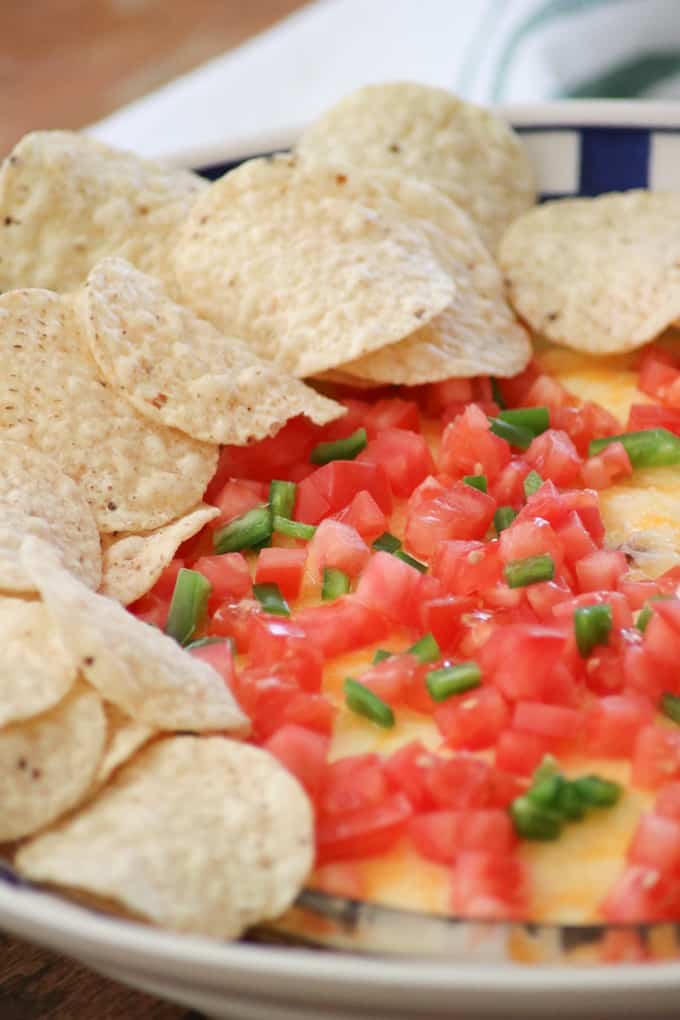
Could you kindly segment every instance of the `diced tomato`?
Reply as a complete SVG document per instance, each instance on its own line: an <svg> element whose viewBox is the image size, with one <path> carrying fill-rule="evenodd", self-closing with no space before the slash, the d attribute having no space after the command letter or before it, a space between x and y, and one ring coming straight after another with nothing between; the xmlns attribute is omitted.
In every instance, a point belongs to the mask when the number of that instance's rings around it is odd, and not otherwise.
<svg viewBox="0 0 680 1020"><path fill-rule="evenodd" d="M520 917L526 908L525 895L525 877L521 863L516 857L487 850L463 851L458 856L453 870L452 905L454 910L464 916L487 920L500 920Z"/></svg>
<svg viewBox="0 0 680 1020"><path fill-rule="evenodd" d="M628 571L628 565L624 553L617 550L608 550L602 549L589 554L576 562L574 566L579 589L582 592L590 592L600 590L616 590L620 580Z"/></svg>
<svg viewBox="0 0 680 1020"><path fill-rule="evenodd" d="M651 722L654 716L654 709L650 701L640 696L627 694L603 697L594 702L588 709L586 720L587 748L594 756L609 757L628 757L632 754L639 731Z"/></svg>
<svg viewBox="0 0 680 1020"><path fill-rule="evenodd" d="M427 582L433 579L426 577L413 567L389 553L381 551L372 555L367 565L360 576L355 595L359 602L380 612L386 617L407 626L412 626L417 619L419 606L425 599L430 597L431 586Z"/></svg>
<svg viewBox="0 0 680 1020"><path fill-rule="evenodd" d="M608 411L600 405L589 400L580 406L565 406L551 410L551 423L552 427L566 432L574 444L580 456L586 457L590 442L594 439L616 434L622 431L619 421Z"/></svg>
<svg viewBox="0 0 680 1020"><path fill-rule="evenodd" d="M238 600L250 594L251 590L251 577L249 567L245 557L240 553L236 552L219 555L201 557L193 564L192 569L200 573L209 580L212 586L211 597L211 602L227 600Z"/></svg>
<svg viewBox="0 0 680 1020"><path fill-rule="evenodd" d="M298 596L301 588L308 551L304 548L286 548L272 547L260 550L256 567L255 580L256 584L273 583L278 586L285 599L293 599Z"/></svg>
<svg viewBox="0 0 680 1020"><path fill-rule="evenodd" d="M342 814L373 806L383 801L389 794L388 785L383 771L380 756L372 753L347 756L331 763L326 768L323 787L319 799L319 811L325 815Z"/></svg>
<svg viewBox="0 0 680 1020"><path fill-rule="evenodd" d="M226 638L223 642L204 645L190 650L191 655L209 664L222 678L230 689L234 690L235 674L233 656L230 642Z"/></svg>
<svg viewBox="0 0 680 1020"><path fill-rule="evenodd" d="M482 687L462 697L452 697L437 707L434 712L434 717L446 743L455 748L463 748L473 750L482 749L493 746L501 733L508 724L509 711L504 700L498 691L492 687Z"/></svg>
<svg viewBox="0 0 680 1020"><path fill-rule="evenodd" d="M405 794L416 811L427 810L435 806L426 780L428 771L435 763L437 759L420 741L413 741L404 745L385 759L383 768L385 774L393 789Z"/></svg>
<svg viewBox="0 0 680 1020"><path fill-rule="evenodd" d="M614 631L624 628L630 628L633 624L632 612L627 601L620 592L608 590L591 590L566 600L554 607L553 616L555 620L572 619L575 609L600 604L608 604L612 612L612 626Z"/></svg>
<svg viewBox="0 0 680 1020"><path fill-rule="evenodd" d="M574 566L576 561L596 551L597 547L591 536L584 526L580 517L575 511L569 511L565 520L556 528L556 534L562 546L565 561L570 568Z"/></svg>
<svg viewBox="0 0 680 1020"><path fill-rule="evenodd" d="M362 420L369 438L373 438L388 429L409 430L413 432L420 432L420 418L417 402L394 397L380 400L370 405Z"/></svg>
<svg viewBox="0 0 680 1020"><path fill-rule="evenodd" d="M492 768L488 763L468 752L460 752L449 758L436 758L427 770L425 776L425 784L435 804L444 808L467 809L488 806L491 794L491 780Z"/></svg>
<svg viewBox="0 0 680 1020"><path fill-rule="evenodd" d="M590 691L602 697L608 697L622 693L626 684L621 649L604 646L598 646L585 662L584 675L586 685Z"/></svg>
<svg viewBox="0 0 680 1020"><path fill-rule="evenodd" d="M288 480L290 467L299 463L307 461L312 448L319 440L319 429L301 415L288 421L276 435L245 446L222 446L217 473L206 494L207 501L212 502L214 495L219 489L214 483L219 478L222 485L228 478L251 479L268 483L273 479Z"/></svg>
<svg viewBox="0 0 680 1020"><path fill-rule="evenodd" d="M636 638L637 630L630 634L626 633L626 640L622 647L622 666L625 685L631 692L642 694L655 700L659 698L664 691L672 691L677 682L677 667L673 664L660 664L641 640Z"/></svg>
<svg viewBox="0 0 680 1020"><path fill-rule="evenodd" d="M348 396L343 396L338 399L346 409L346 414L316 431L315 442L330 441L348 437L359 428L366 426L366 417L371 414L372 404L356 397Z"/></svg>
<svg viewBox="0 0 680 1020"><path fill-rule="evenodd" d="M462 616L474 608L475 603L472 598L448 595L424 601L421 605L420 618L421 629L425 633L432 633L441 649L446 652L456 646L463 632Z"/></svg>
<svg viewBox="0 0 680 1020"><path fill-rule="evenodd" d="M327 735L331 733L335 710L328 700L322 695L301 691L296 682L283 663L278 667L252 667L241 671L236 679L234 692L242 708L251 719L253 739L258 743L267 739L280 727L288 723L298 725Z"/></svg>
<svg viewBox="0 0 680 1020"><path fill-rule="evenodd" d="M297 778L312 800L316 798L323 783L330 738L297 725L287 724L277 730L262 746L273 755Z"/></svg>
<svg viewBox="0 0 680 1020"><path fill-rule="evenodd" d="M221 527L250 510L267 502L267 494L265 484L255 489L249 484L239 480L233 479L226 482L222 490L214 498L212 503L220 509L220 516L211 523L211 529Z"/></svg>
<svg viewBox="0 0 680 1020"><path fill-rule="evenodd" d="M657 725L647 725L638 732L633 752L633 760L631 777L634 785L644 788L653 789L671 780L680 779L680 730L676 731Z"/></svg>
<svg viewBox="0 0 680 1020"><path fill-rule="evenodd" d="M605 447L602 452L587 459L583 464L581 473L583 482L586 486L595 489L603 489L612 485L615 480L632 475L633 469L627 451L621 442L614 442Z"/></svg>
<svg viewBox="0 0 680 1020"><path fill-rule="evenodd" d="M554 608L567 600L571 600L572 594L568 586L562 581L547 581L528 586L526 590L526 599L540 621L550 621L553 617Z"/></svg>
<svg viewBox="0 0 680 1020"><path fill-rule="evenodd" d="M578 515L583 525L597 546L601 547L605 534L605 529L600 512L598 495L596 491L588 489L568 490L562 493L563 504L568 512L575 511Z"/></svg>
<svg viewBox="0 0 680 1020"><path fill-rule="evenodd" d="M680 597L680 566L675 566L666 571L655 580L659 586L660 590L663 594L672 596L676 598Z"/></svg>
<svg viewBox="0 0 680 1020"><path fill-rule="evenodd" d="M389 626L386 616L378 609L354 596L350 595L322 605L305 608L296 613L296 622L305 632L310 643L321 651L326 659L373 644L388 632Z"/></svg>
<svg viewBox="0 0 680 1020"><path fill-rule="evenodd" d="M441 542L448 539L481 539L485 534L492 520L496 507L495 501L488 495L462 482L457 482L448 487L440 484L440 492L422 500L417 489L409 501L405 531L405 544L417 556L428 560ZM422 484L427 487L429 479Z"/></svg>
<svg viewBox="0 0 680 1020"><path fill-rule="evenodd" d="M513 826L507 811L494 808L472 810L464 814L459 842L461 851L484 851L501 855L509 855L519 843Z"/></svg>
<svg viewBox="0 0 680 1020"><path fill-rule="evenodd" d="M250 622L248 645L250 652L250 660L253 666L281 667L286 669L286 675L292 678L302 689L311 693L317 693L321 688L323 664L323 657L319 649L309 642L306 631L295 621L269 615L262 615L253 618Z"/></svg>
<svg viewBox="0 0 680 1020"><path fill-rule="evenodd" d="M320 467L302 481L297 487L295 510L295 519L315 526L326 516L338 512L348 505L357 493L363 490L368 491L385 514L390 514L392 509L392 495L389 480L383 468L379 465L369 464L353 461L336 460Z"/></svg>
<svg viewBox="0 0 680 1020"><path fill-rule="evenodd" d="M351 526L358 532L366 543L371 543L388 529L388 519L368 491L362 490L356 494L349 505L339 512L336 519L341 522Z"/></svg>
<svg viewBox="0 0 680 1020"><path fill-rule="evenodd" d="M628 852L628 860L634 865L640 865L656 869L660 874L671 876L680 873L680 821L654 813L644 813L640 820Z"/></svg>
<svg viewBox="0 0 680 1020"><path fill-rule="evenodd" d="M659 347L651 346L644 351L641 359L637 384L639 389L647 394L664 402L674 405L676 401L671 398L676 388L675 384L680 380L680 373L670 352Z"/></svg>
<svg viewBox="0 0 680 1020"><path fill-rule="evenodd" d="M540 375L540 370L536 361L532 359L525 369L513 377L500 379L497 382L506 405L511 408L524 406L524 399L533 382Z"/></svg>
<svg viewBox="0 0 680 1020"><path fill-rule="evenodd" d="M563 552L561 543L550 524L544 519L538 517L531 521L516 520L507 528L502 531L499 541L501 559L504 564L538 555L546 554L550 555L558 572L562 564Z"/></svg>
<svg viewBox="0 0 680 1020"><path fill-rule="evenodd" d="M564 386L551 376L544 374L539 374L534 379L527 390L522 400L522 406L547 406L552 413L559 408L574 404L577 400Z"/></svg>
<svg viewBox="0 0 680 1020"><path fill-rule="evenodd" d="M443 865L453 865L459 849L459 840L463 826L467 823L468 815L458 811L440 810L415 815L410 821L408 833L418 853L427 859Z"/></svg>
<svg viewBox="0 0 680 1020"><path fill-rule="evenodd" d="M131 613L140 620L162 630L166 627L170 606L170 602L169 598L162 598L156 595L151 591L133 603L129 604L126 608Z"/></svg>
<svg viewBox="0 0 680 1020"><path fill-rule="evenodd" d="M625 963L642 963L649 959L650 955L640 934L636 929L612 927L606 933L600 942L599 951L599 960L604 964Z"/></svg>
<svg viewBox="0 0 680 1020"><path fill-rule="evenodd" d="M403 794L395 792L376 805L350 812L323 816L318 821L316 831L318 864L324 864L330 861L374 856L385 852L397 841L406 830L413 811L408 800Z"/></svg>
<svg viewBox="0 0 680 1020"><path fill-rule="evenodd" d="M529 463L524 458L514 458L511 462L506 466L490 489L491 494L499 506L510 506L517 509L525 503L524 480L532 469Z"/></svg>
<svg viewBox="0 0 680 1020"><path fill-rule="evenodd" d="M673 782L662 788L658 795L654 806L654 810L657 815L673 819L680 822L680 782Z"/></svg>
<svg viewBox="0 0 680 1020"><path fill-rule="evenodd" d="M471 403L466 410L445 428L442 437L439 458L441 471L455 478L473 474L484 474L491 483L496 479L511 460L511 449L507 442L490 431L490 422L486 415L475 405Z"/></svg>
<svg viewBox="0 0 680 1020"><path fill-rule="evenodd" d="M547 753L554 751L553 742L535 734L507 730L500 735L496 748L495 764L499 769L522 776L531 776Z"/></svg>
<svg viewBox="0 0 680 1020"><path fill-rule="evenodd" d="M539 473L542 478L551 480L560 487L565 487L575 483L579 477L582 461L573 443L567 434L561 430L549 429L533 440L524 457L531 467Z"/></svg>
<svg viewBox="0 0 680 1020"><path fill-rule="evenodd" d="M434 471L434 462L427 442L421 435L407 430L393 428L384 430L375 438L370 440L365 448L357 457L356 462L382 467L387 475L394 494L399 497L408 497L414 488Z"/></svg>
<svg viewBox="0 0 680 1020"><path fill-rule="evenodd" d="M355 864L349 861L341 861L327 864L321 867L316 868L311 881L312 887L320 890L329 895L349 899L358 900L364 898L366 892L365 883L360 868Z"/></svg>
<svg viewBox="0 0 680 1020"><path fill-rule="evenodd" d="M648 580L635 580L624 578L619 581L618 589L625 597L632 611L636 611L642 608L648 600L660 594L660 586L656 581Z"/></svg>
<svg viewBox="0 0 680 1020"><path fill-rule="evenodd" d="M582 723L581 713L573 709L555 705L550 705L538 702L523 701L516 704L513 715L511 725L514 730L537 735L541 737L571 741L578 736Z"/></svg>
<svg viewBox="0 0 680 1020"><path fill-rule="evenodd" d="M656 428L664 428L680 436L680 409L651 404L633 404L630 409L626 431L641 431Z"/></svg>
<svg viewBox="0 0 680 1020"><path fill-rule="evenodd" d="M181 558L174 558L163 570L160 576L153 586L148 594L152 594L162 600L171 600L173 594L178 573L185 565L185 561ZM200 569L195 566L191 569Z"/></svg>
<svg viewBox="0 0 680 1020"><path fill-rule="evenodd" d="M680 600L674 599L669 601L661 600L653 602L653 612L644 634L644 644L649 654L661 664L676 671L680 653Z"/></svg>
<svg viewBox="0 0 680 1020"><path fill-rule="evenodd" d="M660 875L657 869L639 865L629 865L617 880L600 907L600 912L605 920L614 923L631 923L648 922L674 919L679 898L677 889L673 888L675 883Z"/></svg>
<svg viewBox="0 0 680 1020"><path fill-rule="evenodd" d="M308 546L309 557L308 564L311 575L321 578L324 568L337 568L353 578L359 574L370 558L370 549L361 536L351 525L332 519L325 519L319 525Z"/></svg>
<svg viewBox="0 0 680 1020"><path fill-rule="evenodd" d="M485 591L500 581L502 573L498 541L485 542L474 541L452 540L441 542L437 547L432 567L433 575L439 579L447 592L453 595L464 596Z"/></svg>
<svg viewBox="0 0 680 1020"><path fill-rule="evenodd" d="M474 398L474 379L452 378L435 383L423 387L423 400L426 414L436 417L452 404L469 404Z"/></svg>
<svg viewBox="0 0 680 1020"><path fill-rule="evenodd" d="M539 625L513 624L496 628L480 651L479 659L484 677L495 683L506 697L513 701L529 700L552 701L550 694L565 647L565 634L561 629Z"/></svg>
<svg viewBox="0 0 680 1020"><path fill-rule="evenodd" d="M234 638L238 652L244 652L248 651L253 618L262 615L260 605L255 600L243 599L238 603L228 598L216 610L208 622L207 633L212 636L221 636Z"/></svg>
<svg viewBox="0 0 680 1020"><path fill-rule="evenodd" d="M397 705L404 700L408 686L419 669L420 664L416 657L406 653L391 656L375 665L361 675L360 681L381 699L392 705Z"/></svg>

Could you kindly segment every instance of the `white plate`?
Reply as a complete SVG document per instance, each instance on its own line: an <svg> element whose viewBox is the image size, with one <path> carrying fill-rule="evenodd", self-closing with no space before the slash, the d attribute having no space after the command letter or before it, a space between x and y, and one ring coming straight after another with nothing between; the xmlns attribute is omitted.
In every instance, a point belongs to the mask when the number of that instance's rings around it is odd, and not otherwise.
<svg viewBox="0 0 680 1020"><path fill-rule="evenodd" d="M680 991L680 963L602 966L525 966L494 961L499 946L484 934L484 962L446 962L244 944L227 944L169 934L98 914L46 894L0 881L0 926L9 932L67 954L116 979L216 1017L250 1020L410 1020L417 1018L556 1017L622 1017L637 1020L677 1016ZM503 112L522 130L536 167L542 194L577 194L640 186L678 189L677 168L680 164L680 105L663 103L578 102L515 107ZM294 139L282 135L238 140L218 149L178 153L173 162L190 167L220 164L288 146Z"/></svg>

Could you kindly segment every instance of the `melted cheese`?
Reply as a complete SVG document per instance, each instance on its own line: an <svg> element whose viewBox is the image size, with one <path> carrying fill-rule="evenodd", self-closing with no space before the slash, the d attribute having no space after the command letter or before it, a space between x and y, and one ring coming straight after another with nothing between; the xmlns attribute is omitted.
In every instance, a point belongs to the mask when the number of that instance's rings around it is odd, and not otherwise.
<svg viewBox="0 0 680 1020"><path fill-rule="evenodd" d="M524 843L520 852L530 874L531 916L538 921L584 923L598 920L597 907L620 873L625 854L642 811L650 807L653 796L628 786L629 764L621 761L572 760L563 766L569 776L594 772L622 783L627 791L615 808L592 812L582 822L566 825L559 839L549 843ZM632 478L599 494L609 545L623 547L633 556L642 575L654 576L680 561L680 468L638 470ZM331 760L366 752L388 753L417 738L430 749L442 752L441 737L433 719L400 708L394 729L383 730L349 711L344 704L341 685L346 676L359 676L368 668L377 646L400 652L409 644L403 636L393 635L371 648L336 659L326 670L324 689L339 710L331 747ZM396 907L438 913L449 911L450 881L449 871L420 857L405 839L389 853L358 864L366 899ZM579 398L599 402L620 420L623 432L631 404L650 401L636 389L635 354L598 359L547 346L538 351L539 364ZM399 503L389 528L401 537L406 505ZM425 424L424 431L431 442L439 437L436 425ZM318 601L318 584L309 587L309 600Z"/></svg>

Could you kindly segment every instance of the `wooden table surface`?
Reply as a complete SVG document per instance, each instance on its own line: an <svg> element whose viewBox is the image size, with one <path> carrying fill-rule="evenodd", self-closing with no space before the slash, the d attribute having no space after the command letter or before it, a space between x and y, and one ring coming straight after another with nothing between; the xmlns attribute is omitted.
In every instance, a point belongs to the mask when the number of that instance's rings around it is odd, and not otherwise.
<svg viewBox="0 0 680 1020"><path fill-rule="evenodd" d="M0 40L0 157L27 131L38 128L78 128L95 120L243 41L303 5L300 0L4 0L0 0L2 10ZM161 1002L118 985L60 957L0 934L0 1020L200 1020L199 1014Z"/></svg>

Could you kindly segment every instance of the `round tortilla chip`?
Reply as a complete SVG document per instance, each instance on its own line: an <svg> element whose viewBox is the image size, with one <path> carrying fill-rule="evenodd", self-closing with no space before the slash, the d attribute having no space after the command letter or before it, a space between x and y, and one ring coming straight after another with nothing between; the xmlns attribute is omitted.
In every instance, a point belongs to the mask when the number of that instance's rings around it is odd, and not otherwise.
<svg viewBox="0 0 680 1020"><path fill-rule="evenodd" d="M0 291L26 287L41 287L65 292L82 284L90 268L107 255L118 254L152 275L167 276L167 256L174 234L206 182L194 173L164 166L109 147L87 136L67 131L38 131L24 136L0 168Z"/></svg>
<svg viewBox="0 0 680 1020"><path fill-rule="evenodd" d="M0 439L0 589L6 591L29 592L33 587L19 564L19 548L22 537L31 534L48 541L59 549L65 566L89 586L96 589L101 579L101 556L99 534L92 512L83 494L74 481L62 472L52 460L31 447Z"/></svg>
<svg viewBox="0 0 680 1020"><path fill-rule="evenodd" d="M246 732L249 724L224 681L211 666L186 652L172 639L157 629L137 619L113 600L92 592L59 565L51 549L39 540L28 538L21 544L22 563L38 588L64 644L87 680L101 695L137 721L162 730L178 730Z"/></svg>
<svg viewBox="0 0 680 1020"><path fill-rule="evenodd" d="M100 593L125 605L134 602L151 589L173 558L180 545L200 531L204 525L218 516L220 511L217 507L202 504L181 518L154 531L140 534L119 534L107 537L103 544L103 571Z"/></svg>
<svg viewBox="0 0 680 1020"><path fill-rule="evenodd" d="M104 749L106 738L106 720L100 697L93 691L80 684L50 712L0 730L0 842L15 840L29 835L53 822L75 806L89 790Z"/></svg>
<svg viewBox="0 0 680 1020"><path fill-rule="evenodd" d="M118 902L130 913L167 929L219 938L235 938L254 923L278 917L293 901L312 867L314 851L312 809L300 785L274 758L258 748L217 737L197 738L188 736L161 740L141 752L116 775L108 786L74 817L20 849L14 862L18 871L29 879Z"/></svg>
<svg viewBox="0 0 680 1020"><path fill-rule="evenodd" d="M70 656L65 651L46 608L41 602L9 598L0 598L0 632L2 639L0 646L0 727L35 716L50 709L66 696L75 682L77 671Z"/></svg>
<svg viewBox="0 0 680 1020"><path fill-rule="evenodd" d="M95 789L105 785L109 778L145 744L158 732L154 729L131 718L111 703L105 702L104 706L107 722L107 741L103 756L100 761L93 783Z"/></svg>
<svg viewBox="0 0 680 1020"><path fill-rule="evenodd" d="M213 325L168 298L159 283L121 259L106 259L90 273L84 296L86 334L92 354L105 378L118 384L127 399L146 419L176 428L201 441L242 446L277 432L289 418L304 414L319 426L343 415L344 408L255 356L243 341L223 336Z"/></svg>
<svg viewBox="0 0 680 1020"><path fill-rule="evenodd" d="M456 289L452 302L428 323L404 339L341 366L346 382L355 386L359 378L374 384L396 384L417 385L449 378L491 374L502 377L515 375L525 367L531 356L531 346L526 331L520 326L506 300L502 276L469 217L434 187L395 172L366 172L353 168L342 170L301 162L294 156L275 157L268 165L272 174L278 172L283 182L293 174L304 179L306 191L322 197L343 194L377 211L397 207L403 217L424 229L436 256L455 281Z"/></svg>
<svg viewBox="0 0 680 1020"><path fill-rule="evenodd" d="M86 347L72 302L47 290L16 290L0 296L0 357L3 367L0 377L0 436L36 448L53 459L62 471L76 482L91 507L100 531L149 530L173 520L198 503L216 467L218 447L191 439L177 431L155 425L141 416L115 388L103 380Z"/></svg>
<svg viewBox="0 0 680 1020"><path fill-rule="evenodd" d="M258 355L296 376L312 375L405 337L442 310L453 298L454 284L434 255L423 230L407 222L399 212L377 211L345 197L320 197L309 190L304 178L291 171L283 183L278 163L258 158L242 165L213 184L196 202L175 247L175 270L183 301L226 333L242 337Z"/></svg>
<svg viewBox="0 0 680 1020"><path fill-rule="evenodd" d="M567 199L546 203L515 221L503 238L499 256L511 303L532 328L557 343L593 354L619 353L634 349L655 338L680 316L680 243L677 226L680 210L680 195L660 192L632 191L605 195L592 199Z"/></svg>
<svg viewBox="0 0 680 1020"><path fill-rule="evenodd" d="M365 86L346 97L305 130L297 148L307 160L329 164L360 167L364 170L395 170L435 186L468 213L477 226L486 245L493 252L508 224L535 202L535 185L528 155L519 137L509 126L490 111L464 101L445 90L411 82L396 82Z"/></svg>

